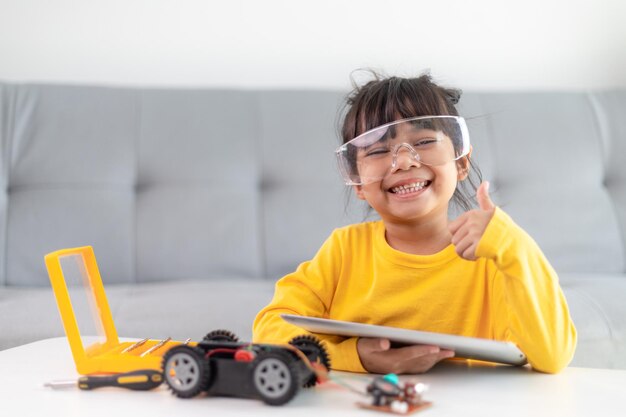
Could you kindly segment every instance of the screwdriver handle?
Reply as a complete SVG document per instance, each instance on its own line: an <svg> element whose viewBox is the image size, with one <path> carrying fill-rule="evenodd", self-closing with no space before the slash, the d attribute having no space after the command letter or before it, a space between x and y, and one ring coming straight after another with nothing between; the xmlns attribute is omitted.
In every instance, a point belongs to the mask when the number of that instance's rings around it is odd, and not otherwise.
<svg viewBox="0 0 626 417"><path fill-rule="evenodd" d="M131 372L107 376L83 376L78 379L78 387L82 390L90 390L102 387L119 387L134 390L149 390L158 387L163 381L162 373L154 370L139 370Z"/></svg>

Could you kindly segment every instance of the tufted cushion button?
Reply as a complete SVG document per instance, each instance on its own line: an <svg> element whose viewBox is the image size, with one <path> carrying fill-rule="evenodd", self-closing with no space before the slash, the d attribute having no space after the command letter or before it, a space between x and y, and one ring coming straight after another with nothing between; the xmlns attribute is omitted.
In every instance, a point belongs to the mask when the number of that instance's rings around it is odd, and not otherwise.
<svg viewBox="0 0 626 417"><path fill-rule="evenodd" d="M276 186L276 181L266 177L259 180L257 186L258 190L262 192L269 191Z"/></svg>

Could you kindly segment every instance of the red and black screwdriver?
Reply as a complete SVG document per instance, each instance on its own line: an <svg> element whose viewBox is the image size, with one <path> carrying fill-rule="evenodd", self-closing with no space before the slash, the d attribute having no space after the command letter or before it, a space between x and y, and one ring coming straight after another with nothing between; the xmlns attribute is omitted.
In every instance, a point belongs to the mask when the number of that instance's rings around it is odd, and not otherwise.
<svg viewBox="0 0 626 417"><path fill-rule="evenodd" d="M159 387L163 381L163 377L161 371L149 370L139 370L125 373L103 376L85 376L81 377L77 380L65 381L51 381L43 385L55 389L77 387L82 390L91 390L103 387L117 387L135 390L149 390Z"/></svg>

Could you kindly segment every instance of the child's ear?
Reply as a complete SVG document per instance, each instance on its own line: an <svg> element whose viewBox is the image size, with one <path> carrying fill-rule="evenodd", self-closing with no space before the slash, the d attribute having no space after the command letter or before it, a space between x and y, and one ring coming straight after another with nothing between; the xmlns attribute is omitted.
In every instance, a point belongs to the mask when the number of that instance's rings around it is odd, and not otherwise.
<svg viewBox="0 0 626 417"><path fill-rule="evenodd" d="M468 154L464 157L460 159L459 160L457 166L458 173L457 178L460 182L464 180L469 176L470 160L471 155L473 150L473 148L470 144L470 149Z"/></svg>
<svg viewBox="0 0 626 417"><path fill-rule="evenodd" d="M357 198L362 199L360 200L365 200L365 197L363 193L362 186L360 185L353 185L353 189Z"/></svg>

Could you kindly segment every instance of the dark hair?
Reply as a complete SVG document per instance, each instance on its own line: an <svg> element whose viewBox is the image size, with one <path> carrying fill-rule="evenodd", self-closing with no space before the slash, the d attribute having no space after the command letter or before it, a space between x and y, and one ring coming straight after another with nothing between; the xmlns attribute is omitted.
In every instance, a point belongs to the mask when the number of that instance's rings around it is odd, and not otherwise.
<svg viewBox="0 0 626 417"><path fill-rule="evenodd" d="M344 143L375 127L401 119L420 116L433 115L459 115L455 106L459 101L462 93L460 89L445 88L436 84L427 72L415 78L385 77L371 69L366 71L374 77L370 81L360 86L352 79L353 89L347 96L341 112L343 121L340 128L340 134ZM482 175L476 164L468 156L469 166L468 178L458 184L453 196L453 201L464 211L472 209L476 205L475 196L478 186L482 181ZM472 178L473 174L477 177L477 182Z"/></svg>

